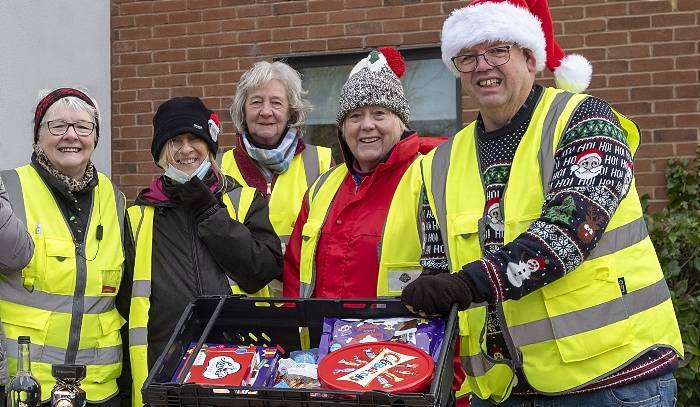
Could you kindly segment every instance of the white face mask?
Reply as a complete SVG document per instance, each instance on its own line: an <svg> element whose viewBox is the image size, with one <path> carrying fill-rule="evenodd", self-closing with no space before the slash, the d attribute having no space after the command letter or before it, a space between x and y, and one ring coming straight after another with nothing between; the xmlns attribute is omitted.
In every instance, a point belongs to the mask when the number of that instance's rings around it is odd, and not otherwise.
<svg viewBox="0 0 700 407"><path fill-rule="evenodd" d="M188 181L190 177L184 172L176 168L170 163L164 174L174 181L183 184ZM211 164L208 160L203 162L198 168L198 169L193 172L192 176L195 176L201 179L205 176L211 166Z"/></svg>

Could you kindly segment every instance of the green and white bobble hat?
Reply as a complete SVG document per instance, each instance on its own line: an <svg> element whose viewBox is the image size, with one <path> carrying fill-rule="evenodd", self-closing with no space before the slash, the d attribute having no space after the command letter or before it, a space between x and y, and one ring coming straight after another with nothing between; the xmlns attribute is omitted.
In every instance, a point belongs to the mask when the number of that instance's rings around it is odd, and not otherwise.
<svg viewBox="0 0 700 407"><path fill-rule="evenodd" d="M347 81L342 88L339 99L339 108L336 119L338 126L342 128L342 123L349 112L357 108L365 106L376 105L385 107L397 114L404 124L408 123L410 115L410 108L399 78L405 73L405 63L399 51L391 47L386 47L378 50L374 50L365 58L358 62L352 70Z"/></svg>

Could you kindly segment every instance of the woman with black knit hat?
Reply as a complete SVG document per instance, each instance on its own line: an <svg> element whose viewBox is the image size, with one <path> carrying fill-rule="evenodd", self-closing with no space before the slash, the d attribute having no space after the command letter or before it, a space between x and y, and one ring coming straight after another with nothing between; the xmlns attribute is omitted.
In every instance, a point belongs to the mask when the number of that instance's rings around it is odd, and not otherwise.
<svg viewBox="0 0 700 407"><path fill-rule="evenodd" d="M384 48L372 52L355 66L341 91L337 119L339 139L346 162L337 166L320 176L307 192L286 251L283 278L284 297L349 298L369 298L399 295L404 284L400 279L402 275L420 274L420 249L415 224L415 215L407 219L401 216L398 222L387 222L398 207L410 208L410 204L394 196L400 181L420 180L420 174L408 169L419 157L419 151L424 144L436 145L441 139L419 138L417 133L408 128L410 109L399 78L405 72L405 62L395 48ZM402 253L384 251L382 247L393 235L405 241ZM403 266L400 273L379 264L393 264L386 257L395 258ZM391 233L383 233L386 225L391 229ZM400 229L404 225L405 233Z"/></svg>
<svg viewBox="0 0 700 407"><path fill-rule="evenodd" d="M142 405L140 391L149 371L163 351L185 307L200 296L238 294L267 296L266 285L280 275L282 264L280 242L269 220L267 202L260 192L251 187L243 187L230 177L221 175L214 159L218 146L219 120L197 97L177 97L169 100L160 105L153 119L154 135L151 150L154 160L166 172L140 193L128 213L134 236L136 257L134 275L125 276L124 290L119 293L118 306L120 310L129 309L129 351L133 383L132 405Z"/></svg>
<svg viewBox="0 0 700 407"><path fill-rule="evenodd" d="M100 116L97 104L86 92L73 88L61 88L41 91L34 117L34 152L29 165L2 172L2 180L13 211L27 227L35 246L34 255L22 272L0 279L0 316L5 326L10 374L14 375L17 366L18 336L30 335L32 372L41 383L41 400L48 405L55 381L51 373L53 364L86 364L86 376L81 386L86 392L87 406L118 407L120 402L116 380L120 373L122 361L120 332L121 320L115 306L115 298L124 270L131 268L125 258L130 241L125 226L125 198L108 177L98 172L91 160L100 135ZM10 250L3 244L2 250Z"/></svg>

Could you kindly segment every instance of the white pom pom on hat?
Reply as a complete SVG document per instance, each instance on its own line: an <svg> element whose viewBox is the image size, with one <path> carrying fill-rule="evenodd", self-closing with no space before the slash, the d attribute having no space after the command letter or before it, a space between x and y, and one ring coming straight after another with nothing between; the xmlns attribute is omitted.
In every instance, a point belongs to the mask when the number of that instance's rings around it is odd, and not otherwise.
<svg viewBox="0 0 700 407"><path fill-rule="evenodd" d="M442 59L446 66L457 76L460 76L450 59L455 56L462 50L484 42L495 41L512 42L532 51L536 59L536 73L540 72L546 67L554 74L556 87L576 93L584 91L590 83L592 72L592 66L586 58L577 54L566 55L555 40L552 20L546 0L476 0L465 7L454 11L444 23L442 33Z"/></svg>

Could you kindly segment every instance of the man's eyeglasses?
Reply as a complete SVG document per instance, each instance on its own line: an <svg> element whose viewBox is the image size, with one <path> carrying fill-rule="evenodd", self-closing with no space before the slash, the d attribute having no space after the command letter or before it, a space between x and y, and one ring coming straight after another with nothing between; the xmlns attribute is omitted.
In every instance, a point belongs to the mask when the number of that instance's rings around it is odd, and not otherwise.
<svg viewBox="0 0 700 407"><path fill-rule="evenodd" d="M80 121L71 123L61 120L53 120L41 123L47 125L49 132L53 135L57 136L61 136L65 134L71 126L73 127L75 132L78 136L85 137L91 135L95 128L95 123L87 121Z"/></svg>
<svg viewBox="0 0 700 407"><path fill-rule="evenodd" d="M477 69L478 62L478 58L480 55L489 66L496 67L502 65L508 62L510 58L509 49L516 44L496 47L479 54L474 54L458 55L451 58L452 61L455 67L459 72L466 73L472 72Z"/></svg>

